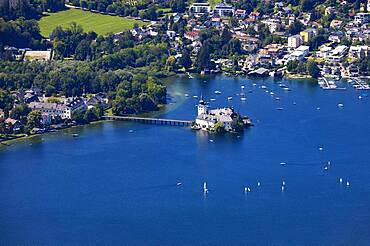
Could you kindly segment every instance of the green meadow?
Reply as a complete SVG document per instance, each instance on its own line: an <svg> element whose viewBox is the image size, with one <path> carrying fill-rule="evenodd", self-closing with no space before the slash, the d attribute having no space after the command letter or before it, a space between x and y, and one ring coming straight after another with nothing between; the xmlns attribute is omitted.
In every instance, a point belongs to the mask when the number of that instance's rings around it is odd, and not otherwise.
<svg viewBox="0 0 370 246"><path fill-rule="evenodd" d="M93 31L100 35L104 35L108 33L116 33L131 29L136 22L140 27L145 23L139 20L130 19L123 17L113 16L90 12L77 9L70 9L68 10L62 11L55 13L51 13L47 16L42 17L38 22L39 22L40 29L41 33L44 37L48 37L55 27L59 25L64 28L68 27L70 23L75 22L79 24L83 27L84 31Z"/></svg>

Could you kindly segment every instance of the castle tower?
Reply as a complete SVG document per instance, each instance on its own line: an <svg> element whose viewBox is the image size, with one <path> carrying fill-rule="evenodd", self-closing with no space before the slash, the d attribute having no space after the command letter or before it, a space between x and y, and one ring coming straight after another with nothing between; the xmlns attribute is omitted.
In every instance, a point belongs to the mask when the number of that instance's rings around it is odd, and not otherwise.
<svg viewBox="0 0 370 246"><path fill-rule="evenodd" d="M201 97L198 104L197 109L198 116L202 114L206 114L208 113L206 104L205 103L202 96Z"/></svg>

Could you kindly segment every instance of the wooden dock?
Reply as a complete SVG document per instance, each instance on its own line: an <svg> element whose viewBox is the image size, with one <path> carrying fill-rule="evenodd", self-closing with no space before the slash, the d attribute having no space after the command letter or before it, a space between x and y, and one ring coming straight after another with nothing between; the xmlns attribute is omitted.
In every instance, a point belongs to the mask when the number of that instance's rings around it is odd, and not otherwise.
<svg viewBox="0 0 370 246"><path fill-rule="evenodd" d="M183 120L170 119L160 118L148 118L144 117L124 116L103 116L102 118L106 120L128 121L146 124L162 125L181 126L187 127L191 125L191 121Z"/></svg>

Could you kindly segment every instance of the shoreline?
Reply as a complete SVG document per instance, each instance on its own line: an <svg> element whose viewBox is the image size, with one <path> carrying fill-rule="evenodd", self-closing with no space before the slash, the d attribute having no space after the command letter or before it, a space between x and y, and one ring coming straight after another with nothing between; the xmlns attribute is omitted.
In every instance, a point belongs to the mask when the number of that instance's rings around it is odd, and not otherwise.
<svg viewBox="0 0 370 246"><path fill-rule="evenodd" d="M89 123L89 124L80 125L72 126L61 129L60 129L53 131L47 131L43 133L27 134L24 136L11 139L2 141L0 143L0 148L2 147L6 147L11 146L12 143L16 143L22 141L34 138L35 137L49 134L57 132L61 132L63 131L72 129L86 126L95 124L102 123L110 121L111 120L105 120L101 119L101 120L94 121Z"/></svg>

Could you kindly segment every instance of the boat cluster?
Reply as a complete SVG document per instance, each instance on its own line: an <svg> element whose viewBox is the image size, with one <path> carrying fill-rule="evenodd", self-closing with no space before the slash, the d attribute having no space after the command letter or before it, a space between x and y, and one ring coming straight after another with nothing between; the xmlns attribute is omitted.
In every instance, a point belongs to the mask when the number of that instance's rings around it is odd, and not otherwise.
<svg viewBox="0 0 370 246"><path fill-rule="evenodd" d="M259 88L265 91L265 92L276 100L278 101L282 99L278 96L277 97L275 92L268 90L267 86L266 85L263 85L259 86ZM245 102L247 99L245 89L246 89L245 85L241 85L240 88L241 89L240 92L235 94L237 96L241 98L239 99L243 102ZM288 86L281 82L278 84L281 89L286 92L291 91L291 90ZM219 90L215 90L214 93L216 95L221 95L222 93L223 92ZM233 96L228 96L227 99L227 101L231 101L234 99ZM199 98L198 95L193 95L194 100ZM216 98L212 98L211 97L210 102L212 102L216 101ZM191 96L187 93L185 93L184 95L185 97L189 97ZM257 85L256 83L252 83L253 87L257 87ZM249 89L248 93L252 93L254 91L250 90ZM278 108L278 110L282 110L282 108Z"/></svg>
<svg viewBox="0 0 370 246"><path fill-rule="evenodd" d="M339 179L339 183L342 184L345 182L345 186L348 187L350 187L350 182L349 180L345 181L344 180L341 176ZM287 184L285 180L282 180L280 187L280 191L283 192L284 192L286 188L286 184ZM208 185L207 187L207 182L204 182L203 185L203 192L204 194L208 194L209 192ZM251 186L245 186L244 189L244 193L248 193L252 192L252 190ZM260 183L258 180L257 185L258 188L261 187L261 181ZM179 183L176 185L180 185L183 183Z"/></svg>

